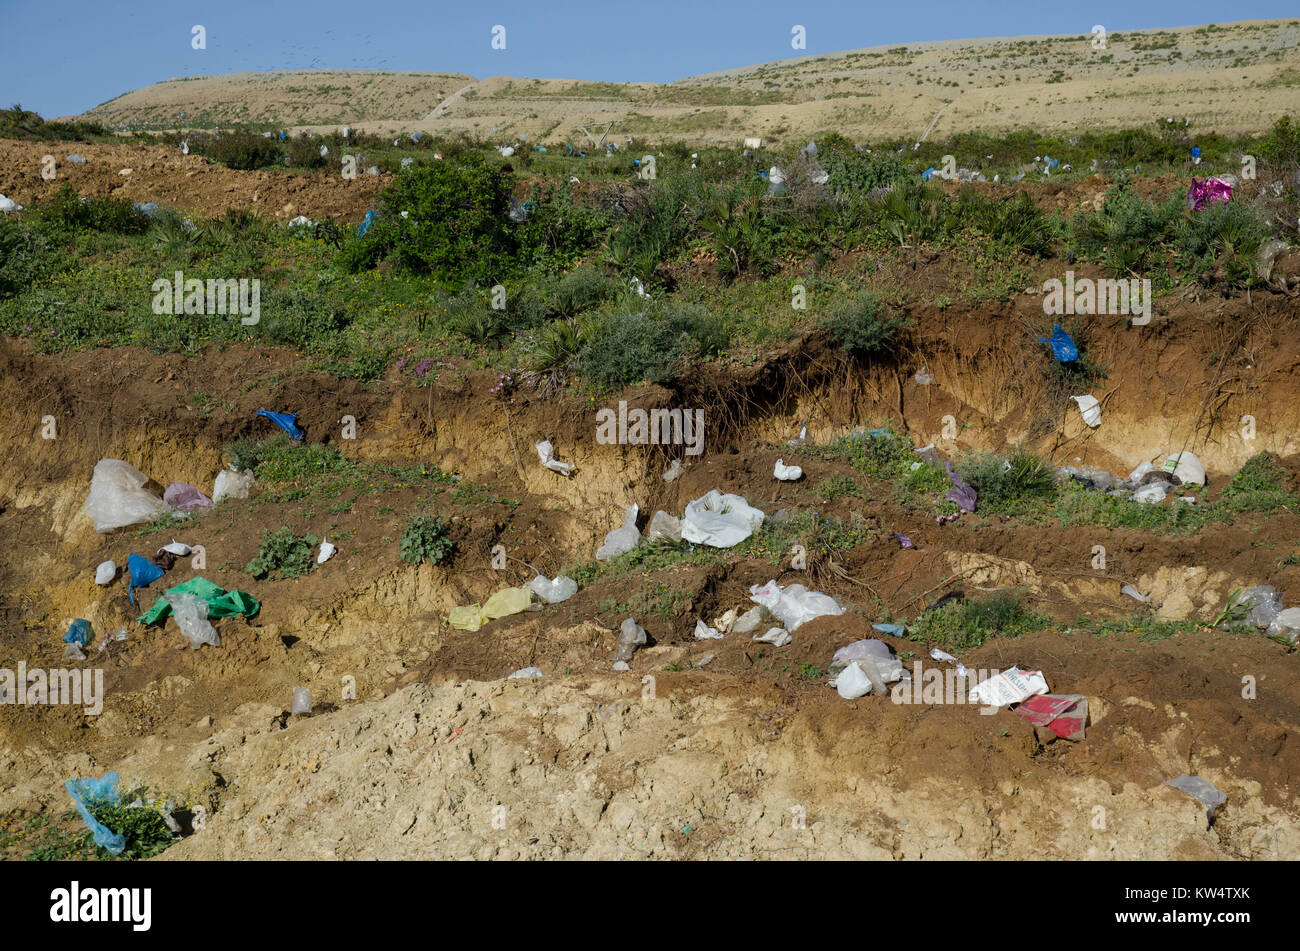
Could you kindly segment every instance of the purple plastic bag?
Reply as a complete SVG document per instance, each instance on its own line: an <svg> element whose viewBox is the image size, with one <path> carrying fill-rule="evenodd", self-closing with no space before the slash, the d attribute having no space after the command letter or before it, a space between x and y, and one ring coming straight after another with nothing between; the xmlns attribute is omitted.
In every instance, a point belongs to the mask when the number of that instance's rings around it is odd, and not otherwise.
<svg viewBox="0 0 1300 951"><path fill-rule="evenodd" d="M1200 210L1210 203L1217 202L1229 202L1232 194L1232 184L1217 178L1210 178L1203 180L1193 179L1187 197L1187 203L1188 209L1193 211Z"/></svg>
<svg viewBox="0 0 1300 951"><path fill-rule="evenodd" d="M909 537L896 531L895 534L901 549L914 549L915 545Z"/></svg>
<svg viewBox="0 0 1300 951"><path fill-rule="evenodd" d="M189 484L176 482L169 485L164 492L163 498L166 503L183 512L190 512L197 508L202 509L211 508L214 504L212 500L195 487Z"/></svg>
<svg viewBox="0 0 1300 951"><path fill-rule="evenodd" d="M956 504L963 510L969 512L975 512L977 498L975 490L961 479L953 470L949 461L944 462L945 469L954 487L945 495L946 499Z"/></svg>

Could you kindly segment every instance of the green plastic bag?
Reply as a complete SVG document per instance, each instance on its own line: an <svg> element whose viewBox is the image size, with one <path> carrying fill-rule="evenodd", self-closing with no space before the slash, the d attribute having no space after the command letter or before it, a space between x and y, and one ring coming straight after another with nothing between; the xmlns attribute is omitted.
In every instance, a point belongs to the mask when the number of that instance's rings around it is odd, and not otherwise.
<svg viewBox="0 0 1300 951"><path fill-rule="evenodd" d="M260 609L260 603L246 592L239 590L226 591L208 579L198 576L167 590L146 613L140 616L139 623L149 625L165 619L172 612L171 604L166 600L168 595L188 593L196 595L208 604L208 619L213 620L237 614L253 617Z"/></svg>

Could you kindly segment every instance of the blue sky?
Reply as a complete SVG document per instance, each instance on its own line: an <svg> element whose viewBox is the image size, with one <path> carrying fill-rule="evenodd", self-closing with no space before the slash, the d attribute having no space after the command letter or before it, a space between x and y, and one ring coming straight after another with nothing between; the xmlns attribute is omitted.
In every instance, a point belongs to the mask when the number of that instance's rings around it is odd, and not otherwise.
<svg viewBox="0 0 1300 951"><path fill-rule="evenodd" d="M617 81L668 81L689 75L799 55L917 41L1048 33L1086 33L1098 22L1111 31L1297 16L1296 0L1146 0L1077 4L1019 0L927 0L883 3L878 0L810 0L794 3L771 0L599 0L461 0L452 4L441 0L130 0L126 2L0 0L6 50L0 61L0 105L19 103L48 117L77 113L130 90L172 77L244 71L319 68L428 70L467 73L480 78L497 74ZM789 43L794 23L807 28L807 51L795 52ZM491 29L498 24L506 26L506 50L491 49ZM206 27L207 50L191 49L191 27Z"/></svg>

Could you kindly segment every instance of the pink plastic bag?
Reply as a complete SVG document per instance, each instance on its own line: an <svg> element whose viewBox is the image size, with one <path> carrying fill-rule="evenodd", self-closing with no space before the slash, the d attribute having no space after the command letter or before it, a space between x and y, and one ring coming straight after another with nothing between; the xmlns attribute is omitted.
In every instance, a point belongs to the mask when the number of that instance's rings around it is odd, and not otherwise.
<svg viewBox="0 0 1300 951"><path fill-rule="evenodd" d="M163 498L166 503L183 512L189 512L195 509L204 509L213 507L213 501L192 485L177 482L171 484L166 488Z"/></svg>
<svg viewBox="0 0 1300 951"><path fill-rule="evenodd" d="M1232 184L1217 178L1210 178L1203 180L1193 179L1187 197L1187 205L1189 210L1196 211L1213 202L1229 202L1232 194Z"/></svg>

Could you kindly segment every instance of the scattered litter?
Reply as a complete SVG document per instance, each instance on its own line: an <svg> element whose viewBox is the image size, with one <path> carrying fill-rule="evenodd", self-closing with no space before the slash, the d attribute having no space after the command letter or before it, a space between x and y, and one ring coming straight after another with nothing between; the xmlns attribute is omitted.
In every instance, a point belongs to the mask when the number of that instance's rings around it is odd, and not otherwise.
<svg viewBox="0 0 1300 951"><path fill-rule="evenodd" d="M538 668L534 666L522 668L509 675L506 679L531 679L544 677L542 671Z"/></svg>
<svg viewBox="0 0 1300 951"><path fill-rule="evenodd" d="M1168 492L1168 483L1157 481L1141 486L1131 497L1134 502L1149 504L1157 504L1163 502Z"/></svg>
<svg viewBox="0 0 1300 951"><path fill-rule="evenodd" d="M1277 619L1284 609L1279 593L1274 587L1265 585L1252 587L1242 591L1234 603L1247 609L1246 621L1259 628L1267 628Z"/></svg>
<svg viewBox="0 0 1300 951"><path fill-rule="evenodd" d="M1122 588L1120 592L1143 603L1149 603L1149 598L1141 593L1136 587L1130 584L1126 584Z"/></svg>
<svg viewBox="0 0 1300 951"><path fill-rule="evenodd" d="M649 295L640 279L634 276L629 280L629 286L640 298L649 298Z"/></svg>
<svg viewBox="0 0 1300 951"><path fill-rule="evenodd" d="M294 229L300 227L313 227L316 223L304 215L299 215L289 220L287 224L288 229Z"/></svg>
<svg viewBox="0 0 1300 951"><path fill-rule="evenodd" d="M1077 404L1084 421L1089 427L1096 428L1101 424L1101 412L1098 399L1090 395L1071 397Z"/></svg>
<svg viewBox="0 0 1300 951"><path fill-rule="evenodd" d="M71 153L66 157L65 161L71 164L78 165L86 164L86 160L85 156L78 153Z"/></svg>
<svg viewBox="0 0 1300 951"><path fill-rule="evenodd" d="M716 659L716 655L712 652L708 652L691 661L691 666L696 669L703 668Z"/></svg>
<svg viewBox="0 0 1300 951"><path fill-rule="evenodd" d="M1227 801L1227 795L1219 790L1212 784L1200 777L1183 774L1174 779L1166 781L1164 784L1180 790L1196 799L1206 806L1207 812L1207 821L1212 825L1214 820L1217 809Z"/></svg>
<svg viewBox="0 0 1300 951"><path fill-rule="evenodd" d="M404 169L414 164L414 159L410 157L405 157L401 159L400 168Z"/></svg>
<svg viewBox="0 0 1300 951"><path fill-rule="evenodd" d="M96 532L106 533L128 525L149 521L172 510L163 499L144 488L150 478L123 460L102 459L95 465L89 492L83 511L92 518Z"/></svg>
<svg viewBox="0 0 1300 951"><path fill-rule="evenodd" d="M936 447L933 443L923 447L918 448L914 451L920 457L923 462L927 462L938 467L943 461L939 455Z"/></svg>
<svg viewBox="0 0 1300 951"><path fill-rule="evenodd" d="M640 543L642 537L636 527L636 522L639 511L639 505L633 504L626 509L623 526L608 533L605 537L604 544L599 547L595 554L596 561L604 562L630 551Z"/></svg>
<svg viewBox="0 0 1300 951"><path fill-rule="evenodd" d="M930 657L936 661L945 662L956 663L957 659L952 655L934 646L930 651Z"/></svg>
<svg viewBox="0 0 1300 951"><path fill-rule="evenodd" d="M185 543L180 543L174 539L170 544L160 547L159 552L166 552L178 557L185 557L192 553L193 549Z"/></svg>
<svg viewBox="0 0 1300 951"><path fill-rule="evenodd" d="M317 558L317 564L323 564L336 554L337 550L336 546L328 542L327 537L323 537Z"/></svg>
<svg viewBox="0 0 1300 951"><path fill-rule="evenodd" d="M1021 671L1016 667L1012 667L972 687L969 698L972 703L993 706L1003 706L1022 702L1031 696L1048 693L1049 687L1041 671Z"/></svg>
<svg viewBox="0 0 1300 951"><path fill-rule="evenodd" d="M96 569L95 578L96 585L108 585L115 578L117 571L117 565L111 560L107 560L99 564Z"/></svg>
<svg viewBox="0 0 1300 951"><path fill-rule="evenodd" d="M1149 473L1155 470L1154 465L1150 462L1141 462L1129 475L1129 481L1135 483L1140 483L1143 478Z"/></svg>
<svg viewBox="0 0 1300 951"><path fill-rule="evenodd" d="M358 226L357 236L363 238L375 220L375 209L369 209L365 214L362 223Z"/></svg>
<svg viewBox="0 0 1300 951"><path fill-rule="evenodd" d="M1279 612L1266 629L1268 634L1274 636L1286 636L1293 644L1300 640L1300 608L1287 608Z"/></svg>
<svg viewBox="0 0 1300 951"><path fill-rule="evenodd" d="M529 587L540 600L548 604L561 603L576 594L578 586L576 581L564 575L558 575L552 580L539 573L529 584Z"/></svg>
<svg viewBox="0 0 1300 951"><path fill-rule="evenodd" d="M867 674L857 662L852 662L833 680L833 685L841 697L847 700L852 700L870 694L873 688L873 683Z"/></svg>
<svg viewBox="0 0 1300 951"><path fill-rule="evenodd" d="M965 600L965 595L963 590L955 590L945 594L927 606L923 613L927 613L942 607L947 604L956 601Z"/></svg>
<svg viewBox="0 0 1300 951"><path fill-rule="evenodd" d="M907 536L898 532L894 532L895 535L901 549L915 549L915 543Z"/></svg>
<svg viewBox="0 0 1300 951"><path fill-rule="evenodd" d="M490 620L521 613L529 608L533 591L527 587L509 587L496 592L485 601L482 606L475 604L453 607L449 613L448 620L451 627L461 630L475 632Z"/></svg>
<svg viewBox="0 0 1300 951"><path fill-rule="evenodd" d="M659 538L664 538L674 543L680 543L682 539L682 520L662 510L658 510L651 519L647 529L646 536L648 540L653 541Z"/></svg>
<svg viewBox="0 0 1300 951"><path fill-rule="evenodd" d="M263 409L257 409L257 415L270 419L277 426L287 432L292 439L301 441L305 435L296 425L297 414L290 414L274 412Z"/></svg>
<svg viewBox="0 0 1300 951"><path fill-rule="evenodd" d="M1169 456L1162 466L1163 470L1173 475L1182 482L1204 486L1206 481L1204 466L1194 454L1186 451Z"/></svg>
<svg viewBox="0 0 1300 951"><path fill-rule="evenodd" d="M615 669L627 669L626 665L632 658L637 648L646 644L647 638L645 630L630 617L622 621L616 647L615 660ZM624 664L623 668L617 666L620 662Z"/></svg>
<svg viewBox="0 0 1300 951"><path fill-rule="evenodd" d="M775 647L782 647L792 642L792 637L785 629L778 627L772 627L764 635L753 635L752 640L757 642L768 643Z"/></svg>
<svg viewBox="0 0 1300 951"><path fill-rule="evenodd" d="M87 620L81 618L73 620L63 638L64 643L84 648L90 644L94 636L92 624Z"/></svg>
<svg viewBox="0 0 1300 951"><path fill-rule="evenodd" d="M975 511L977 499L976 491L968 484L963 481L953 470L950 463L944 460L944 468L954 487L947 492L944 498L958 505L963 511L971 512Z"/></svg>
<svg viewBox="0 0 1300 951"><path fill-rule="evenodd" d="M771 579L766 585L751 587L751 600L764 607L781 622L786 630L793 632L804 623L820 616L843 614L844 608L833 598L823 593L810 591L802 584L794 584L784 589Z"/></svg>
<svg viewBox="0 0 1300 951"><path fill-rule="evenodd" d="M215 647L220 647L220 637L208 619L208 604L204 599L193 593L181 592L166 597L172 608L173 616L181 632L196 650L205 644Z"/></svg>
<svg viewBox="0 0 1300 951"><path fill-rule="evenodd" d="M124 850L126 843L125 836L114 832L94 817L91 807L97 805L117 805L120 800L118 789L119 773L110 771L100 779L73 779L66 781L65 785L85 825L92 834L95 844L104 848L111 854L118 855Z"/></svg>
<svg viewBox="0 0 1300 951"><path fill-rule="evenodd" d="M806 424L802 424L800 430L799 435L795 438L787 441L787 446L799 446L805 444L808 437Z"/></svg>
<svg viewBox="0 0 1300 951"><path fill-rule="evenodd" d="M5 213L21 211L23 207L0 193L0 211Z"/></svg>
<svg viewBox="0 0 1300 951"><path fill-rule="evenodd" d="M924 367L916 373L913 378L918 385L925 386L931 385L933 381L933 375Z"/></svg>
<svg viewBox="0 0 1300 951"><path fill-rule="evenodd" d="M901 624L885 623L877 623L872 625L873 629L879 632L896 637L903 637L905 632L905 626Z"/></svg>
<svg viewBox="0 0 1300 951"><path fill-rule="evenodd" d="M721 639L724 635L720 632L705 624L703 620L697 620L693 636L697 639Z"/></svg>
<svg viewBox="0 0 1300 951"><path fill-rule="evenodd" d="M1274 238L1262 243L1257 254L1256 263L1256 271L1259 278L1265 282L1269 281L1275 261L1284 252L1291 248L1286 241Z"/></svg>
<svg viewBox="0 0 1300 951"><path fill-rule="evenodd" d="M1231 198L1233 189L1231 184L1221 178L1212 177L1204 180L1198 180L1193 178L1187 194L1187 208L1192 211L1197 211L1214 202L1229 202Z"/></svg>
<svg viewBox="0 0 1300 951"><path fill-rule="evenodd" d="M260 608L259 602L246 592L239 590L226 590L205 578L196 576L166 591L145 614L137 620L140 624L150 625L166 618L173 609L169 599L176 595L188 593L197 595L207 603L208 609L207 617L212 620L239 614L249 617L256 615Z"/></svg>
<svg viewBox="0 0 1300 951"><path fill-rule="evenodd" d="M159 548L150 561L156 566L165 572L172 568L176 560L176 555L164 548Z"/></svg>
<svg viewBox="0 0 1300 951"><path fill-rule="evenodd" d="M248 498L253 482L253 475L251 471L241 472L231 469L220 472L216 477L212 498L215 504L226 498L244 499Z"/></svg>
<svg viewBox="0 0 1300 951"><path fill-rule="evenodd" d="M870 657L888 661L894 656L888 645L877 639L861 639L838 649L833 656L831 664L832 669L846 666L850 663Z"/></svg>
<svg viewBox="0 0 1300 951"><path fill-rule="evenodd" d="M1072 362L1078 360L1079 356L1077 347L1069 334L1060 325L1055 325L1051 338L1038 338L1043 342L1048 342L1055 358L1058 362Z"/></svg>
<svg viewBox="0 0 1300 951"><path fill-rule="evenodd" d="M1015 712L1037 726L1045 727L1062 739L1074 741L1082 741L1087 718L1087 699L1081 695L1065 695L1043 694L1030 697L1017 706Z"/></svg>
<svg viewBox="0 0 1300 951"><path fill-rule="evenodd" d="M731 632L737 620L738 614L737 609L730 609L719 617L713 620L712 627L725 634Z"/></svg>
<svg viewBox="0 0 1300 951"><path fill-rule="evenodd" d="M747 611L738 618L732 626L732 631L739 633L748 633L756 629L761 622L762 618L762 606L756 606Z"/></svg>
<svg viewBox="0 0 1300 951"><path fill-rule="evenodd" d="M310 715L312 712L312 698L311 691L307 688L295 687L290 711L291 715Z"/></svg>
<svg viewBox="0 0 1300 951"><path fill-rule="evenodd" d="M683 519L682 537L686 541L705 544L717 548L730 548L744 540L761 527L765 516L763 512L750 506L741 496L721 493L715 489L688 504Z"/></svg>
<svg viewBox="0 0 1300 951"><path fill-rule="evenodd" d="M191 512L197 509L206 509L212 507L213 501L194 486L184 483L176 482L170 484L164 492L163 499L169 505L183 512Z"/></svg>
<svg viewBox="0 0 1300 951"><path fill-rule="evenodd" d="M631 669L626 661L615 661L612 667L613 671L627 671Z"/></svg>
<svg viewBox="0 0 1300 951"><path fill-rule="evenodd" d="M554 447L548 439L535 444L541 463L545 467L562 475L569 476L573 470L573 464L561 462L554 458Z"/></svg>
<svg viewBox="0 0 1300 951"><path fill-rule="evenodd" d="M663 474L664 482L671 483L681 475L683 470L680 460L674 459L666 469Z"/></svg>
<svg viewBox="0 0 1300 951"><path fill-rule="evenodd" d="M498 148L499 153L504 157L509 157L515 155L515 149L511 146L503 146Z"/></svg>
<svg viewBox="0 0 1300 951"><path fill-rule="evenodd" d="M163 576L165 572L163 568L141 555L131 553L128 558L128 569L130 576L130 580L128 584L128 594L130 603L135 604L134 589L146 587Z"/></svg>
<svg viewBox="0 0 1300 951"><path fill-rule="evenodd" d="M803 474L802 468L798 466L785 466L782 459L778 459L775 464L774 469L774 476L777 480L784 481L795 481L801 478Z"/></svg>

